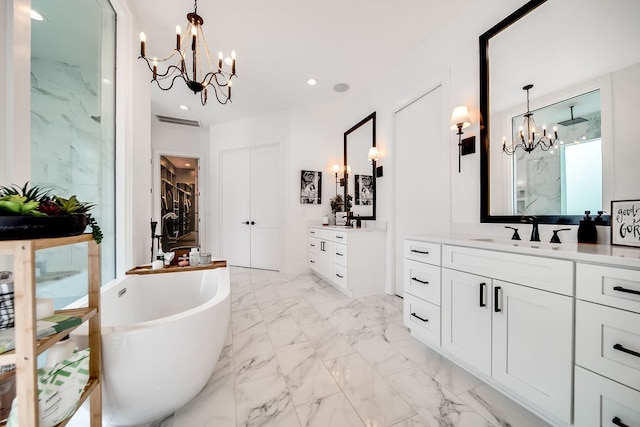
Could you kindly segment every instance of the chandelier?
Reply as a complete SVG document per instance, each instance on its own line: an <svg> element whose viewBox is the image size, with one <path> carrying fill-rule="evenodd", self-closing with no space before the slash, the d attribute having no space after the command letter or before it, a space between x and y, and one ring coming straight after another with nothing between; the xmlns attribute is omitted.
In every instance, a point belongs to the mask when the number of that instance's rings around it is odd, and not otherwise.
<svg viewBox="0 0 640 427"><path fill-rule="evenodd" d="M231 51L231 57L225 59L220 51L217 59L213 59L206 42L202 28L204 21L202 17L197 14L197 0L194 5L194 12L186 14L188 22L185 32L181 32L180 25L176 26L176 48L164 59L153 58L149 59L146 55L146 37L144 33L140 33L141 48L139 57L145 61L153 75L152 82L156 82L159 88L166 91L171 89L176 79L181 78L194 94L200 94L202 106L206 105L208 97L209 88L211 88L218 102L223 105L231 101L231 94L232 78L236 77L236 56L235 51ZM165 62L169 64L164 72L157 71L159 64ZM191 56L191 66L187 66L187 56ZM188 55L189 43L192 54ZM204 72L203 65L208 67Z"/></svg>
<svg viewBox="0 0 640 427"><path fill-rule="evenodd" d="M529 84L523 87L527 94L527 110L524 116L523 125L520 127L518 135L514 141L507 145L506 137L503 137L502 151L508 155L513 155L519 147L526 152L529 153L539 147L542 151L547 151L552 148L558 139L557 129L554 125L552 136L547 135L546 125L542 127L542 133L539 131L533 118L533 114L530 110L529 99L529 90L533 88L533 84Z"/></svg>

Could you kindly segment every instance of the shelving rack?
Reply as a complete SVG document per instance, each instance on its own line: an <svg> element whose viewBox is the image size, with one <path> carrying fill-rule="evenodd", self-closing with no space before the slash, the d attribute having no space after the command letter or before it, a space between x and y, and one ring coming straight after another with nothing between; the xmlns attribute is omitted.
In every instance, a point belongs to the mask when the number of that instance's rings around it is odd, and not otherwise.
<svg viewBox="0 0 640 427"><path fill-rule="evenodd" d="M36 339L35 293L35 251L37 250L82 243L88 243L88 307L55 311L57 313L80 317L83 323L88 320L90 356L90 378L81 397L78 407L90 397L91 427L102 426L101 369L100 283L100 247L93 239L91 234L83 234L78 236L24 240L0 241L0 255L13 255L14 281L16 349L0 355L0 365L16 363L16 383L19 421L20 425L39 427L39 417L37 377L37 357L75 329L71 328L39 340ZM67 425L68 420L58 424L62 426Z"/></svg>
<svg viewBox="0 0 640 427"><path fill-rule="evenodd" d="M194 208L193 204L194 198L194 185L177 181L176 175L172 169L161 163L161 189L164 200L161 204L161 216L163 217L168 213L173 212L179 218L173 222L171 231L175 234L169 237L173 240L178 240L185 235L194 230ZM187 204L192 207L189 209L185 208Z"/></svg>

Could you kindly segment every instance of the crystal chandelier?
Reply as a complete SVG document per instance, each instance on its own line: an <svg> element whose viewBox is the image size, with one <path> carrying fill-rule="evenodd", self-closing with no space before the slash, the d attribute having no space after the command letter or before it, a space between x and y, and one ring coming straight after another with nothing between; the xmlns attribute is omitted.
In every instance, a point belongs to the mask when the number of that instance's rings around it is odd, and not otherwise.
<svg viewBox="0 0 640 427"><path fill-rule="evenodd" d="M231 100L231 94L232 78L236 77L236 56L235 51L231 51L231 57L225 59L220 51L217 60L213 59L206 42L202 28L204 21L202 17L197 14L197 0L194 5L194 12L186 14L188 22L185 32L181 32L180 25L176 26L176 46L168 57L161 59L155 58L149 59L146 55L146 37L144 33L140 33L141 48L139 57L145 61L153 75L152 82L156 82L159 88L166 91L171 89L176 79L181 78L194 94L200 93L202 106L206 105L208 97L209 88L212 88L214 94L219 103L224 105ZM158 72L158 64L165 62L170 63L164 72ZM191 57L191 66L187 67L187 55ZM230 66L230 72L225 70L225 65ZM186 54L190 44L191 55ZM206 73L202 69L203 65L208 67ZM203 53L206 63L203 64Z"/></svg>
<svg viewBox="0 0 640 427"><path fill-rule="evenodd" d="M533 88L533 84L529 84L523 87L527 94L527 110L524 116L523 124L520 128L517 138L507 146L506 137L503 137L502 151L508 155L514 155L516 151L519 147L526 152L529 153L539 147L542 151L547 151L552 148L558 139L557 129L554 125L552 136L547 134L546 126L543 126L542 133L540 133L533 118L533 114L530 110L529 99L529 90Z"/></svg>

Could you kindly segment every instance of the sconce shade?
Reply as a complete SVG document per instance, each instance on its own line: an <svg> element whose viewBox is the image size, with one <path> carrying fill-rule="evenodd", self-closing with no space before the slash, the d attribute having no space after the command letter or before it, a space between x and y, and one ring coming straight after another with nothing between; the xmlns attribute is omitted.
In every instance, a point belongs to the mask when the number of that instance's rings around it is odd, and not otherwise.
<svg viewBox="0 0 640 427"><path fill-rule="evenodd" d="M341 168L340 165L336 164L334 164L332 168L333 172L336 174L340 173L341 172Z"/></svg>
<svg viewBox="0 0 640 427"><path fill-rule="evenodd" d="M468 127L471 125L468 108L465 106L458 106L454 108L451 116L450 127L451 130L456 130L461 123L463 129Z"/></svg>
<svg viewBox="0 0 640 427"><path fill-rule="evenodd" d="M379 159L379 155L377 147L372 147L369 149L368 156L369 157L367 157L369 161L378 161Z"/></svg>

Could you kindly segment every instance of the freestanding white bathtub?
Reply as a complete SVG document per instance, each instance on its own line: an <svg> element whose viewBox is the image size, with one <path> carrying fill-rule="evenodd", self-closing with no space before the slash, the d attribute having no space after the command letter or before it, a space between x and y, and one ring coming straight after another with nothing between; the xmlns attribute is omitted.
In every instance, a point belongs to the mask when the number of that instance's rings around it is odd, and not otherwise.
<svg viewBox="0 0 640 427"><path fill-rule="evenodd" d="M104 286L101 294L103 378L103 419L113 424L126 426L147 423L170 414L195 397L204 387L214 370L224 343L230 316L230 287L229 268L144 275L130 275ZM81 346L86 343L86 333L79 329L73 336Z"/></svg>

